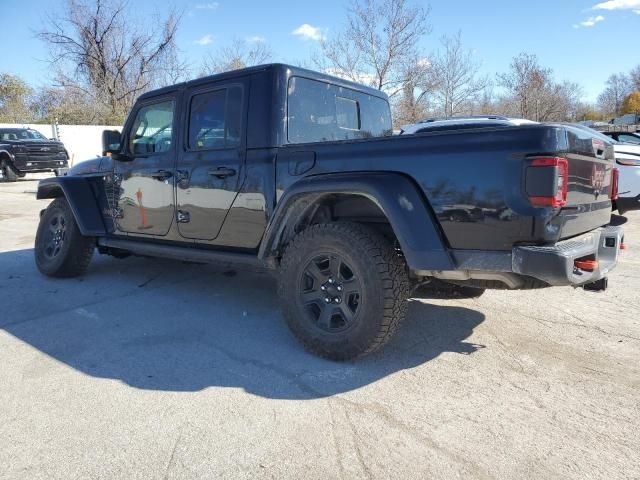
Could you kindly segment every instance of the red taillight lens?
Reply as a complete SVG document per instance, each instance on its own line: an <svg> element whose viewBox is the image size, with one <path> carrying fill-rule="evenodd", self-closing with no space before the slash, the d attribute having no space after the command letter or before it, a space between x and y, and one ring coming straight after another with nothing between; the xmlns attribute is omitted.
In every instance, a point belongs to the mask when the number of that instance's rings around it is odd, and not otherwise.
<svg viewBox="0 0 640 480"><path fill-rule="evenodd" d="M617 168L613 168L612 171L611 175L610 194L610 199L615 201L618 197L619 170Z"/></svg>
<svg viewBox="0 0 640 480"><path fill-rule="evenodd" d="M568 163L567 159L558 157L545 157L541 158L534 158L527 168L526 183L526 192L530 202L533 206L540 207L561 207L567 204L568 178Z"/></svg>

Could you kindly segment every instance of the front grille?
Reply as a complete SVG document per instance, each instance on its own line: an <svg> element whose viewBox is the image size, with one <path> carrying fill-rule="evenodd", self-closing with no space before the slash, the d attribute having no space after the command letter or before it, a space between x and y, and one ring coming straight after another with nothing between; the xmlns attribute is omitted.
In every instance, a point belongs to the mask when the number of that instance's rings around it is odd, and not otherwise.
<svg viewBox="0 0 640 480"><path fill-rule="evenodd" d="M27 146L27 152L29 156L55 156L60 153L64 153L64 149L56 147L32 146Z"/></svg>

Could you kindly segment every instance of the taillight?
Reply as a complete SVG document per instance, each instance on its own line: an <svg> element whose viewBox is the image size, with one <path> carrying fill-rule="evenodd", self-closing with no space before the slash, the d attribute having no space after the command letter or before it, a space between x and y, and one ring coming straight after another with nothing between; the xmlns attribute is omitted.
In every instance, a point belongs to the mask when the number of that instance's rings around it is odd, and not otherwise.
<svg viewBox="0 0 640 480"><path fill-rule="evenodd" d="M616 200L618 197L619 172L619 171L616 167L612 169L611 178L610 191L610 195L609 195L611 200Z"/></svg>
<svg viewBox="0 0 640 480"><path fill-rule="evenodd" d="M537 207L561 207L567 204L568 178L568 163L567 159L558 157L543 157L532 159L526 170L526 193L531 204Z"/></svg>

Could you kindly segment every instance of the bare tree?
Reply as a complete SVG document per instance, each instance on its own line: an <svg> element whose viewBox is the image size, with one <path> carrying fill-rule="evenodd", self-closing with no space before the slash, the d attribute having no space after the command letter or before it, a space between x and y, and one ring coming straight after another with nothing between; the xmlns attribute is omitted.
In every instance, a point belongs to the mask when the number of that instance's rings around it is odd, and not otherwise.
<svg viewBox="0 0 640 480"><path fill-rule="evenodd" d="M33 109L38 120L47 123L55 123L76 125L79 124L97 124L102 123L103 119L104 109L89 98L80 90L74 88L56 87L44 87L36 92L33 99Z"/></svg>
<svg viewBox="0 0 640 480"><path fill-rule="evenodd" d="M518 105L518 112L521 117L539 120L540 101L544 90L549 85L551 76L551 71L540 66L536 55L524 53L521 53L512 60L509 73L497 74L497 81L498 85L506 89L508 93Z"/></svg>
<svg viewBox="0 0 640 480"><path fill-rule="evenodd" d="M612 74L607 80L605 90L598 96L598 104L605 115L613 116L621 115L625 98L630 94L633 89L631 81L628 75L621 73L619 74Z"/></svg>
<svg viewBox="0 0 640 480"><path fill-rule="evenodd" d="M513 59L508 72L497 76L497 83L506 90L507 95L502 100L508 110L516 112L521 117L537 121L560 121L571 120L576 114L577 105L582 94L582 89L578 84L570 82L556 83L554 79L552 70L541 66L534 54L521 53ZM508 107L510 103L514 107Z"/></svg>
<svg viewBox="0 0 640 480"><path fill-rule="evenodd" d="M346 27L334 37L321 42L321 56L315 59L317 66L326 71L356 81L370 85L393 96L403 91L405 84L409 80L407 65L419 58L418 43L430 30L427 20L430 9L410 4L408 0L352 0L348 13Z"/></svg>
<svg viewBox="0 0 640 480"><path fill-rule="evenodd" d="M150 22L135 22L133 7L125 0L66 0L62 14L50 16L44 28L38 35L49 47L56 80L59 86L77 90L106 108L106 120L119 123L138 95L149 89L159 86L168 78L175 77L174 72L183 68L177 61L175 40L180 18L173 10L163 19L157 17ZM148 30L147 24L158 25Z"/></svg>
<svg viewBox="0 0 640 480"><path fill-rule="evenodd" d="M0 76L0 122L17 123L26 123L32 120L33 114L31 107L31 98L34 92L32 88L21 78L7 73L2 73Z"/></svg>
<svg viewBox="0 0 640 480"><path fill-rule="evenodd" d="M442 48L431 56L431 67L429 71L430 81L424 92L431 97L437 114L449 117L472 111L473 105L479 98L490 82L487 77L479 76L480 63L473 58L473 51L463 49L461 34L460 32L451 37L444 36L441 40Z"/></svg>
<svg viewBox="0 0 640 480"><path fill-rule="evenodd" d="M415 85L411 82L407 82L404 86L403 92L399 95L399 99L395 102L393 110L393 118L394 124L400 127L407 124L417 123L419 121L425 119L428 115L428 109L426 103L417 98L415 93L416 89Z"/></svg>
<svg viewBox="0 0 640 480"><path fill-rule="evenodd" d="M631 71L629 75L632 85L632 89L635 91L640 91L640 64L633 69Z"/></svg>
<svg viewBox="0 0 640 480"><path fill-rule="evenodd" d="M254 42L238 39L234 39L231 43L220 48L215 52L207 56L203 62L202 75L214 74L261 64L269 62L273 58L273 53L268 45L260 41Z"/></svg>
<svg viewBox="0 0 640 480"><path fill-rule="evenodd" d="M496 100L493 83L489 81L488 82L485 88L484 88L474 104L473 114L488 115L496 114L498 110Z"/></svg>

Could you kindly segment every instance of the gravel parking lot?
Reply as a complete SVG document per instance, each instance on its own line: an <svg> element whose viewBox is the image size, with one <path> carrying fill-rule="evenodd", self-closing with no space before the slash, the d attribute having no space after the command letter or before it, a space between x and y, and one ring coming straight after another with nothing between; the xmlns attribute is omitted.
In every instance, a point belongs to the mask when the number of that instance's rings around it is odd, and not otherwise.
<svg viewBox="0 0 640 480"><path fill-rule="evenodd" d="M609 291L599 294L564 288L520 292L490 291L477 300L412 300L406 325L384 351L356 363L338 364L307 355L288 332L279 312L274 283L269 274L138 258L121 260L97 255L85 279L51 280L35 270L32 247L39 212L47 203L34 200L36 182L31 179L0 186L0 479L146 478L546 478L605 479L640 478L640 214L629 214L626 229L627 252L610 278Z"/></svg>

